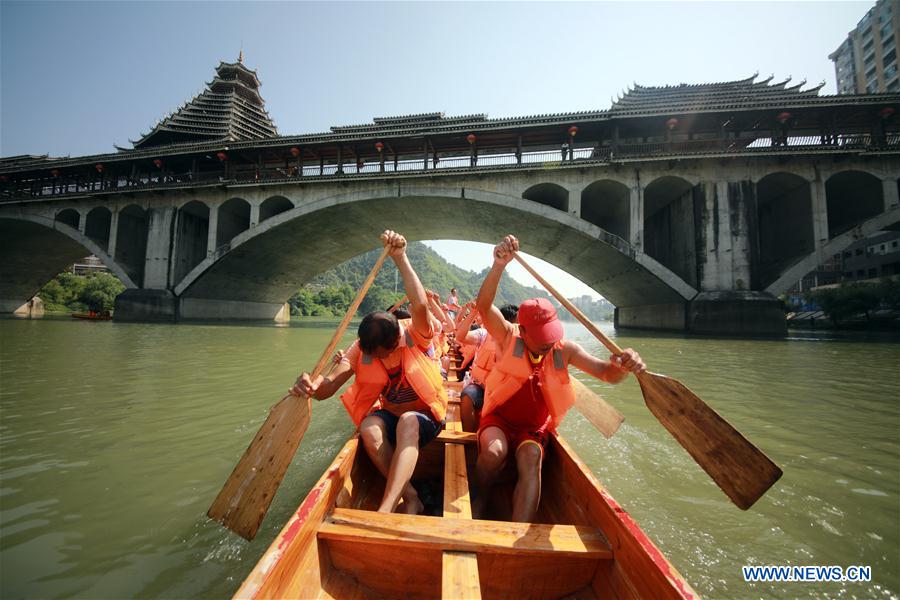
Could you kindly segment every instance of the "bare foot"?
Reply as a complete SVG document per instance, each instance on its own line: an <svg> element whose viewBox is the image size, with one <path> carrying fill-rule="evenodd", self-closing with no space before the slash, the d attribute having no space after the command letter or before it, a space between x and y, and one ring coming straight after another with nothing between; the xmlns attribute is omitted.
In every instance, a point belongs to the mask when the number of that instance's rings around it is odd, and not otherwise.
<svg viewBox="0 0 900 600"><path fill-rule="evenodd" d="M417 515L424 513L424 505L417 496L407 500L405 497L398 507L397 512L401 514Z"/></svg>

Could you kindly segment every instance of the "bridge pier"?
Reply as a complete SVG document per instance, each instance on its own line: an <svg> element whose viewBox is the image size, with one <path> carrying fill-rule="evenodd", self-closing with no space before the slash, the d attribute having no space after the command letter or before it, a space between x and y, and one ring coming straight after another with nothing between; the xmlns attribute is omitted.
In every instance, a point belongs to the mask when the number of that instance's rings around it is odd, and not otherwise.
<svg viewBox="0 0 900 600"><path fill-rule="evenodd" d="M715 292L702 292L692 300L681 303L616 308L614 325L618 329L633 329L674 331L705 335L742 336L785 336L787 331L785 316L779 301L767 293L755 292L719 291Z"/></svg>
<svg viewBox="0 0 900 600"><path fill-rule="evenodd" d="M116 299L114 317L116 321L137 322L168 322L222 320L255 320L285 323L290 321L290 306L286 303L272 303L194 298L179 298L168 290L130 289L120 294Z"/></svg>

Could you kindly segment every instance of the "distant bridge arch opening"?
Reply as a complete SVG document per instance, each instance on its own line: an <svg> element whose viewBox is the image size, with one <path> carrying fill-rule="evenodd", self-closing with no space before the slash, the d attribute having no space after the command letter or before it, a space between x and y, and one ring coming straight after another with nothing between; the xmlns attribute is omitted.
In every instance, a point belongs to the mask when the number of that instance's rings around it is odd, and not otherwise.
<svg viewBox="0 0 900 600"><path fill-rule="evenodd" d="M644 190L644 232L643 236L645 252L694 287L698 286L697 265L695 248L696 226L695 221L694 194L695 188L688 180L675 176L664 176L651 181Z"/></svg>
<svg viewBox="0 0 900 600"><path fill-rule="evenodd" d="M829 239L834 237L881 213L884 209L884 190L881 180L867 172L855 170L849 170L834 174L825 183L828 219Z"/></svg>
<svg viewBox="0 0 900 600"><path fill-rule="evenodd" d="M629 240L630 218L630 189L625 185L617 181L607 179L593 182L583 190L581 198L581 217L603 229L625 240Z"/></svg>
<svg viewBox="0 0 900 600"><path fill-rule="evenodd" d="M146 210L138 205L132 204L120 210L118 214L117 240L114 259L135 282L142 283L144 273L149 223L148 214Z"/></svg>
<svg viewBox="0 0 900 600"><path fill-rule="evenodd" d="M79 229L81 215L76 209L68 208L60 211L56 214L55 219L58 222L63 223L77 230Z"/></svg>
<svg viewBox="0 0 900 600"><path fill-rule="evenodd" d="M524 199L536 202L564 212L568 212L569 198L569 192L563 187L559 185L551 183L540 183L529 188L521 195Z"/></svg>
<svg viewBox="0 0 900 600"><path fill-rule="evenodd" d="M810 182L795 174L784 172L777 172L766 175L756 183L758 232L759 276L760 287L765 288L779 277L786 267L812 252L815 246Z"/></svg>
<svg viewBox="0 0 900 600"><path fill-rule="evenodd" d="M12 312L35 295L49 281L62 271L80 259L90 254L96 255L127 288L138 287L128 273L117 264L97 242L68 225L47 217L29 214L12 216L0 216L0 254L6 258L0 264L0 312Z"/></svg>
<svg viewBox="0 0 900 600"><path fill-rule="evenodd" d="M294 208L294 204L289 200L282 196L272 196L263 201L260 206L259 215L259 221L262 222L270 218Z"/></svg>
<svg viewBox="0 0 900 600"><path fill-rule="evenodd" d="M222 204L218 209L218 217L216 246L218 247L228 243L235 237L250 228L250 222L251 208L249 202L241 198L232 198Z"/></svg>
<svg viewBox="0 0 900 600"><path fill-rule="evenodd" d="M569 272L617 306L633 306L650 301L660 304L679 303L694 297L698 291L649 256L634 252L627 242L582 219L501 194L467 189L463 198L457 190L419 188L404 196L384 196L379 192L369 198L352 193L299 204L296 208L275 216L235 240L226 250L210 255L175 286L174 293L183 300L182 306L199 306L205 302L239 302L279 306L303 284L320 273L378 245L378 236L385 228L400 231L411 240L447 239L493 243L509 232L520 236L524 249ZM485 255L485 267L490 265L490 256Z"/></svg>
<svg viewBox="0 0 900 600"><path fill-rule="evenodd" d="M108 208L104 207L96 207L87 213L84 232L86 236L96 242L103 250L108 250L111 230L112 214Z"/></svg>

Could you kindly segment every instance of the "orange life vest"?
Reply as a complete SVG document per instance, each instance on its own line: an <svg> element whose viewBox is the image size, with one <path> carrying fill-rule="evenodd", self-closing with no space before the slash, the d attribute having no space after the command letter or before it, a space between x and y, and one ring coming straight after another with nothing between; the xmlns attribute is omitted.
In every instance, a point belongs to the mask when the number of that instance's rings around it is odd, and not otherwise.
<svg viewBox="0 0 900 600"><path fill-rule="evenodd" d="M445 417L448 403L448 399L438 365L417 346L409 330L405 329L401 331L401 366L404 376L418 395L429 408L437 421L442 421ZM360 352L358 361L354 367L355 375L354 382L346 392L341 395L341 399L352 420L358 426L381 396L382 392L389 381L388 374L382 362L374 356Z"/></svg>
<svg viewBox="0 0 900 600"><path fill-rule="evenodd" d="M482 419L515 394L528 380L532 373L524 341L517 333L501 357L496 361L485 382L485 396ZM551 429L555 430L561 422L566 413L575 404L575 395L563 354L563 341L559 340L543 362L539 374L543 398L546 402L551 419Z"/></svg>
<svg viewBox="0 0 900 600"><path fill-rule="evenodd" d="M473 359L476 353L477 345L475 344L462 343L461 346L462 361L460 366L460 370L465 369Z"/></svg>
<svg viewBox="0 0 900 600"><path fill-rule="evenodd" d="M483 343L476 352L470 373L473 381L483 386L496 361L496 354L497 346L493 336L487 334ZM518 335L518 324L513 324L516 335Z"/></svg>

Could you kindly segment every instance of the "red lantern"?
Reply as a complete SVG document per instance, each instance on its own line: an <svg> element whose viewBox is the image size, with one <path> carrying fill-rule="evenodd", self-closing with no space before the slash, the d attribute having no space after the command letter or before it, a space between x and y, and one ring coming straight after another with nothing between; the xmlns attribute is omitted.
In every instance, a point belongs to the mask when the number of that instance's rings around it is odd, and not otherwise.
<svg viewBox="0 0 900 600"><path fill-rule="evenodd" d="M666 122L666 126L670 131L674 129L679 124L679 120L678 119L673 117L673 118L668 119Z"/></svg>
<svg viewBox="0 0 900 600"><path fill-rule="evenodd" d="M227 160L227 154L221 151L216 154L216 155L219 160L223 162Z"/></svg>
<svg viewBox="0 0 900 600"><path fill-rule="evenodd" d="M295 157L299 156L301 152L299 148L297 147L292 147L290 150L291 155Z"/></svg>
<svg viewBox="0 0 900 600"><path fill-rule="evenodd" d="M885 120L891 117L895 113L895 109L891 107L885 107L879 111L879 115L881 119Z"/></svg>
<svg viewBox="0 0 900 600"><path fill-rule="evenodd" d="M58 178L60 174L60 171L57 169L53 169L52 168L51 173L54 178Z"/></svg>
<svg viewBox="0 0 900 600"><path fill-rule="evenodd" d="M570 137L575 137L578 131L578 127L573 125L568 128L568 133Z"/></svg>
<svg viewBox="0 0 900 600"><path fill-rule="evenodd" d="M95 163L95 168L98 173L102 173L104 169L104 165L101 163L97 163L96 165Z"/></svg>
<svg viewBox="0 0 900 600"><path fill-rule="evenodd" d="M158 169L162 167L162 160L158 158L157 158L153 160L153 163Z"/></svg>
<svg viewBox="0 0 900 600"><path fill-rule="evenodd" d="M782 112L777 115L776 119L780 124L784 125L791 117L791 113L784 111L786 112Z"/></svg>
<svg viewBox="0 0 900 600"><path fill-rule="evenodd" d="M466 138L466 139L470 145L475 143L476 139L477 139L475 135L473 134L469 134Z"/></svg>
<svg viewBox="0 0 900 600"><path fill-rule="evenodd" d="M384 148L384 144L380 141L375 143L375 149L380 153L382 152Z"/></svg>

